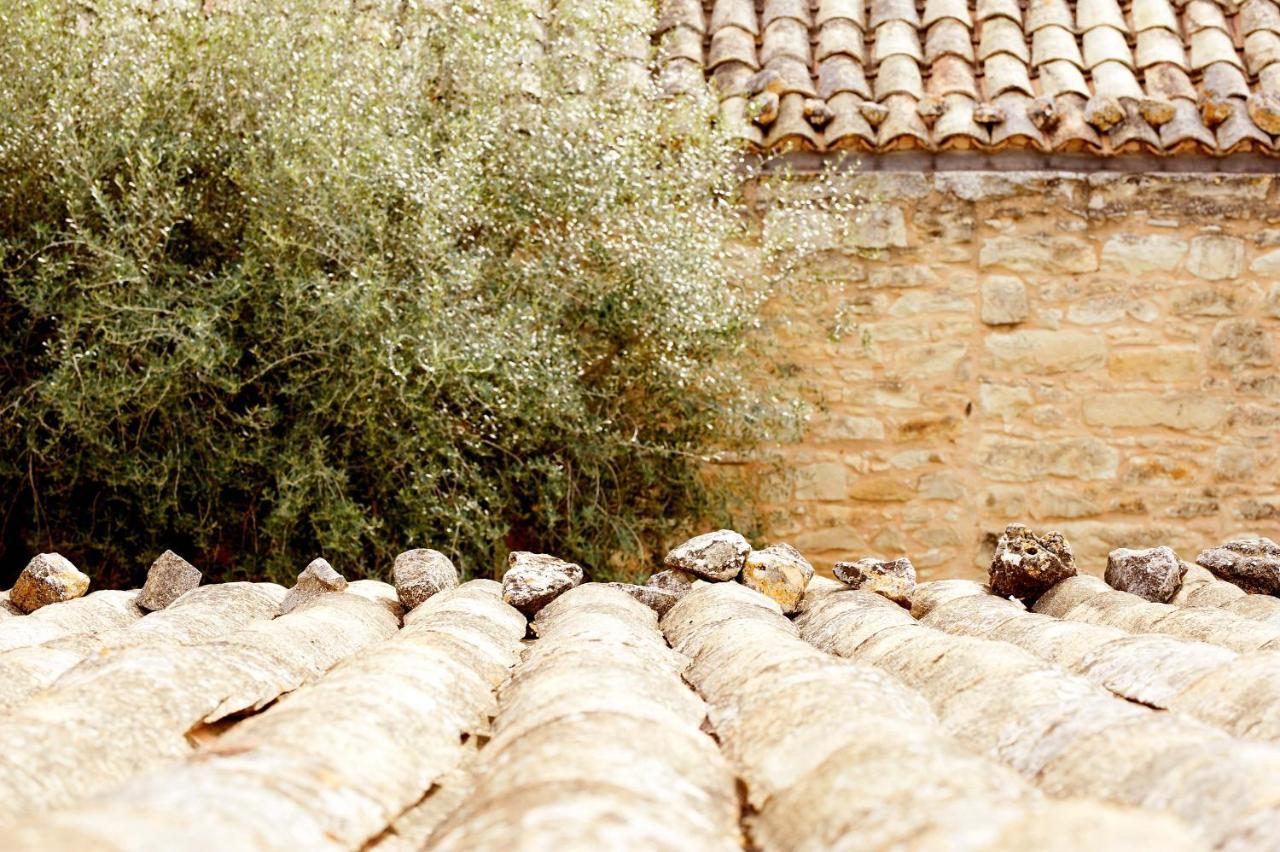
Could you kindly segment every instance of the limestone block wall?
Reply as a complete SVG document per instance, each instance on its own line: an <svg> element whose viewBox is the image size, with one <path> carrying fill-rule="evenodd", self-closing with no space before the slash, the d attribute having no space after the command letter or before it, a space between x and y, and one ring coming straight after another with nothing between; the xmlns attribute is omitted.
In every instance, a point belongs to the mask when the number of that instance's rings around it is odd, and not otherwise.
<svg viewBox="0 0 1280 852"><path fill-rule="evenodd" d="M1064 531L1086 569L1100 573L1112 547L1170 544L1185 558L1229 536L1245 533L1280 536L1280 184L1269 175L952 172L884 173L815 179L783 197L764 183L750 187L751 233L734 251L744 277L786 270L766 313L783 369L817 402L803 440L779 448L786 471L765 482L760 499L770 513L770 536L791 541L823 567L844 558L909 555L925 577L975 575L988 564L996 534L1011 520ZM813 201L853 195L865 200L852 210Z"/></svg>

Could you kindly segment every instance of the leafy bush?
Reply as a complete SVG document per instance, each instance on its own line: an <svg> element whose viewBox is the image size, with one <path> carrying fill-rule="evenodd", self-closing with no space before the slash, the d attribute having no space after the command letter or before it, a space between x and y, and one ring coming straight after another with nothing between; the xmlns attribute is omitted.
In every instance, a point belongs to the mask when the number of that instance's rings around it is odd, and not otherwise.
<svg viewBox="0 0 1280 852"><path fill-rule="evenodd" d="M349 9L346 0L206 1L203 9L109 0L91 12L57 0L8 0L0 10L0 448L0 482L11 571L31 549L61 548L115 582L136 582L148 559L172 545L218 576L289 577L317 551L355 574L374 573L403 547L437 546L475 574L490 574L508 547L545 549L595 567L638 565L675 529L741 505L742 490L706 476L707 457L749 449L781 422L740 373L757 304L730 284L719 252L735 228L732 148L714 134L707 97L663 98L635 57L648 62L652 12L647 0L562 0L542 10L520 0Z"/></svg>

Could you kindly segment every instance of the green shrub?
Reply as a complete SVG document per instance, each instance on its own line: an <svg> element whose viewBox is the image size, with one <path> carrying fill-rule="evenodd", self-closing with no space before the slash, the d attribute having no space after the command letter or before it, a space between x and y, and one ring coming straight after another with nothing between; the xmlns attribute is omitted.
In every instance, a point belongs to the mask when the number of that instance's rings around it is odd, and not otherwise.
<svg viewBox="0 0 1280 852"><path fill-rule="evenodd" d="M536 548L575 558L600 573L644 563L675 530L743 506L741 486L706 477L707 457L749 449L782 422L743 376L757 303L730 283L719 253L739 225L732 199L734 150L710 130L712 107L704 96L665 99L629 57L648 58L652 11L646 0L565 0L540 9L519 0L361 8L320 0L206 2L204 11L104 0L91 12L59 0L7 0L0 13L0 462L11 570L24 550L61 548L113 582L137 582L147 560L171 545L217 576L289 577L319 551L351 575L378 573L401 548L430 545L454 555L472 574L491 574L509 547Z"/></svg>

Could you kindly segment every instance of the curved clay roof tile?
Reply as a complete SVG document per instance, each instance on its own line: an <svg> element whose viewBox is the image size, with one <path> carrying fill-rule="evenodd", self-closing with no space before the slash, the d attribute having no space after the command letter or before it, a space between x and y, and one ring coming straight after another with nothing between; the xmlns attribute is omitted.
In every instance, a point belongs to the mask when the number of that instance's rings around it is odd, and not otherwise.
<svg viewBox="0 0 1280 852"><path fill-rule="evenodd" d="M1257 76L1269 65L1280 61L1280 34L1267 30L1259 30L1246 37L1244 44L1244 53L1250 74Z"/></svg>
<svg viewBox="0 0 1280 852"><path fill-rule="evenodd" d="M998 96L1006 92L1015 91L1023 93L1028 97L1033 97L1035 93L1030 81L1026 64L1007 53L1000 53L992 56L983 63L983 82L984 94L988 100L993 100Z"/></svg>
<svg viewBox="0 0 1280 852"><path fill-rule="evenodd" d="M761 20L761 26L766 28L772 23L781 19L793 19L807 28L811 25L812 21L807 0L765 0Z"/></svg>
<svg viewBox="0 0 1280 852"><path fill-rule="evenodd" d="M861 113L859 107L862 97L851 92L840 92L828 98L827 102L832 111L833 116L824 129L824 137L829 147L840 148L873 148L876 134Z"/></svg>
<svg viewBox="0 0 1280 852"><path fill-rule="evenodd" d="M1237 23L1240 35L1247 36L1256 31L1268 31L1280 33L1280 9L1270 0L1249 0L1243 6L1237 19Z"/></svg>
<svg viewBox="0 0 1280 852"><path fill-rule="evenodd" d="M868 84L861 64L844 55L836 55L820 61L818 71L818 96L831 102L834 96L840 93L854 93L864 100L871 98L871 90Z"/></svg>
<svg viewBox="0 0 1280 852"><path fill-rule="evenodd" d="M874 58L877 66L889 57L901 55L910 57L918 63L924 60L916 28L910 24L902 21L890 21L875 29Z"/></svg>
<svg viewBox="0 0 1280 852"><path fill-rule="evenodd" d="M937 118L933 128L933 137L939 148L957 148L984 147L990 146L990 132L974 120L975 99L961 94L952 94L945 98L942 114Z"/></svg>
<svg viewBox="0 0 1280 852"><path fill-rule="evenodd" d="M1187 35L1191 36L1206 29L1216 29L1226 33L1230 31L1220 6L1211 0L1191 0L1187 3L1184 13L1184 28Z"/></svg>
<svg viewBox="0 0 1280 852"><path fill-rule="evenodd" d="M868 25L872 30L886 22L893 21L904 21L917 27L921 24L914 0L870 0L870 16Z"/></svg>
<svg viewBox="0 0 1280 852"><path fill-rule="evenodd" d="M744 64L753 69L759 69L760 65L757 55L755 38L748 32L737 27L726 27L715 32L712 37L707 60L707 67L712 70L725 63L735 62Z"/></svg>
<svg viewBox="0 0 1280 852"><path fill-rule="evenodd" d="M911 57L899 54L889 57L878 66L874 85L875 99L881 102L893 95L907 95L916 100L924 96L923 85L919 65Z"/></svg>
<svg viewBox="0 0 1280 852"><path fill-rule="evenodd" d="M1177 16L1169 0L1133 0L1131 11L1133 31L1139 34L1151 29L1164 29L1176 35L1179 31Z"/></svg>
<svg viewBox="0 0 1280 852"><path fill-rule="evenodd" d="M1082 69L1084 68L1084 60L1075 36L1066 28L1058 26L1045 26L1034 33L1032 43L1032 64L1037 67L1053 61L1067 61Z"/></svg>
<svg viewBox="0 0 1280 852"><path fill-rule="evenodd" d="M1098 27L1086 31L1082 37L1084 58L1086 67L1091 69L1105 62L1119 62L1133 68L1133 59L1124 35L1121 31L1110 27Z"/></svg>
<svg viewBox="0 0 1280 852"><path fill-rule="evenodd" d="M865 29L866 25L866 12L864 0L820 0L815 22L820 27L830 21L838 19L847 19Z"/></svg>
<svg viewBox="0 0 1280 852"><path fill-rule="evenodd" d="M706 34L706 24L702 4L697 0L665 0L662 13L659 20L657 32L661 33L678 26L688 27L701 34Z"/></svg>
<svg viewBox="0 0 1280 852"><path fill-rule="evenodd" d="M1107 27L1116 29L1122 32L1127 31L1127 25L1116 0L1076 0L1076 27L1082 34L1099 27Z"/></svg>
<svg viewBox="0 0 1280 852"><path fill-rule="evenodd" d="M1062 27L1074 32L1075 28L1075 22L1070 8L1065 0L1029 0L1027 8L1026 31L1033 33L1045 27L1052 26Z"/></svg>
<svg viewBox="0 0 1280 852"><path fill-rule="evenodd" d="M1073 63L1064 61L1054 61L1046 63L1038 69L1040 89L1042 94L1053 97L1069 93L1088 98L1092 93L1079 67Z"/></svg>
<svg viewBox="0 0 1280 852"><path fill-rule="evenodd" d="M714 37L726 28L733 27L743 30L754 36L759 35L760 30L753 0L715 0L711 15L709 28Z"/></svg>
<svg viewBox="0 0 1280 852"><path fill-rule="evenodd" d="M807 26L792 18L776 18L764 29L759 52L761 63L767 66L773 61L781 57L789 57L806 64L811 61L809 31Z"/></svg>
<svg viewBox="0 0 1280 852"><path fill-rule="evenodd" d="M945 98L954 94L964 95L976 101L979 95L972 64L960 57L950 55L939 58L932 64L927 88L928 94L936 98Z"/></svg>
<svg viewBox="0 0 1280 852"><path fill-rule="evenodd" d="M1026 63L1031 60L1025 37L1019 24L1005 16L984 20L980 26L980 37L977 56L980 61L998 53L1007 53Z"/></svg>
<svg viewBox="0 0 1280 852"><path fill-rule="evenodd" d="M1142 99L1144 94L1131 68L1120 62L1109 61L1100 64L1092 69L1091 74L1093 79L1095 94L1120 99Z"/></svg>
<svg viewBox="0 0 1280 852"><path fill-rule="evenodd" d="M1189 71L1182 40L1171 31L1163 29L1150 29L1138 33L1136 43L1136 59L1138 68L1143 69L1162 63L1170 63Z"/></svg>
<svg viewBox="0 0 1280 852"><path fill-rule="evenodd" d="M962 58L971 64L975 58L971 32L963 23L951 18L947 18L939 21L930 27L926 36L924 54L926 61L933 65L939 57L954 56Z"/></svg>
<svg viewBox="0 0 1280 852"><path fill-rule="evenodd" d="M829 21L819 29L817 43L815 49L815 59L820 62L828 57L843 54L854 58L861 62L865 62L865 52L863 32L849 19L837 18Z"/></svg>
<svg viewBox="0 0 1280 852"><path fill-rule="evenodd" d="M1204 69L1215 63L1226 63L1243 70L1244 66L1237 53L1230 36L1223 30L1210 28L1200 30L1190 35L1190 57L1191 67L1196 70Z"/></svg>
<svg viewBox="0 0 1280 852"><path fill-rule="evenodd" d="M972 29L973 21L967 0L925 0L925 7L923 19L923 26L927 28L938 22L948 18L956 20Z"/></svg>

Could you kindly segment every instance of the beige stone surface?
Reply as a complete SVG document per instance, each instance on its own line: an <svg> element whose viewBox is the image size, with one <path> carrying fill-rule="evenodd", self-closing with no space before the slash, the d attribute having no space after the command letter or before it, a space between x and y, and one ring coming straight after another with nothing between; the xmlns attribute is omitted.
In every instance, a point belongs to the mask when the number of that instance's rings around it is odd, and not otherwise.
<svg viewBox="0 0 1280 852"><path fill-rule="evenodd" d="M1198 175L952 172L929 174L867 173L829 178L813 198L857 194L867 214L810 210L768 219L773 192L757 183L750 193L752 230L735 253L744 281L781 276L770 298L766 331L814 406L804 438L780 449L786 472L762 484L761 498L770 522L766 537L791 541L825 574L836 561L910 556L922 579L983 575L999 532L1014 520L1064 532L1074 545L1081 571L1102 575L1110 549L1169 545L1184 559L1231 537L1248 534L1280 538L1280 452L1274 448L1280 424L1280 224L1279 186L1270 175ZM761 222L769 221L774 245L824 244L822 252L767 261L758 249Z"/></svg>

